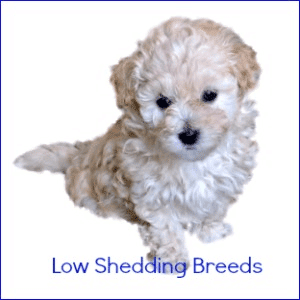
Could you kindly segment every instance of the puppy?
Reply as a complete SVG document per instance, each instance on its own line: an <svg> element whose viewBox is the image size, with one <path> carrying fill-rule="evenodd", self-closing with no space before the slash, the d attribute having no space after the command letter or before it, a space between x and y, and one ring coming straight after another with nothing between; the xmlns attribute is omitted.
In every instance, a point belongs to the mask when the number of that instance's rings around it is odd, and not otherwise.
<svg viewBox="0 0 300 300"><path fill-rule="evenodd" d="M111 82L116 92L117 104L124 114L104 135L92 141L43 145L18 157L15 162L17 166L29 170L59 172L65 175L67 193L76 205L87 208L97 215L104 217L120 217L130 222L137 223L144 243L150 247L149 259L156 257L168 263L188 262L188 255L184 241L184 229L194 233L204 242L210 242L231 234L231 226L223 222L228 207L242 191L242 186L250 180L258 145L251 139L254 133L256 112L253 101L248 100L247 95L258 83L260 68L256 60L256 53L236 34L228 28L209 20L192 20L181 18L172 18L151 31L147 38L138 44L137 50L130 56L120 60L112 69Z"/></svg>

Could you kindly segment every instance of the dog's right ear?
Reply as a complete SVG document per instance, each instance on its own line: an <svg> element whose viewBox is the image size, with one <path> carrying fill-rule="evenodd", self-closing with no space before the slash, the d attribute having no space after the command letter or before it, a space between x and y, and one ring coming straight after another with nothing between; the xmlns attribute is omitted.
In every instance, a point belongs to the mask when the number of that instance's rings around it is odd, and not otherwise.
<svg viewBox="0 0 300 300"><path fill-rule="evenodd" d="M238 84L242 95L249 91L255 88L259 80L261 69L256 59L256 53L251 47L241 42L233 44L232 51L236 58L236 63L234 67L234 72L238 80Z"/></svg>
<svg viewBox="0 0 300 300"><path fill-rule="evenodd" d="M125 110L129 110L134 113L139 114L139 105L136 99L135 82L137 81L133 77L136 64L134 59L134 55L120 60L118 65L112 66L112 73L110 81L114 87L116 94L117 101L117 105L120 109Z"/></svg>

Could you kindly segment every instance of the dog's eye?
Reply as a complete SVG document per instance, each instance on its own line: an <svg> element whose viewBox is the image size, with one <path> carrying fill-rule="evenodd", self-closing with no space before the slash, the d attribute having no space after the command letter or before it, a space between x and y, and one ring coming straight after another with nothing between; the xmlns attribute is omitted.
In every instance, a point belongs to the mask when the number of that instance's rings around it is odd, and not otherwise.
<svg viewBox="0 0 300 300"><path fill-rule="evenodd" d="M203 92L202 99L205 102L210 102L216 99L218 94L216 93L218 92L207 90Z"/></svg>
<svg viewBox="0 0 300 300"><path fill-rule="evenodd" d="M172 101L168 98L161 94L160 94L157 100L156 101L157 105L162 109L166 109L168 107L172 104Z"/></svg>

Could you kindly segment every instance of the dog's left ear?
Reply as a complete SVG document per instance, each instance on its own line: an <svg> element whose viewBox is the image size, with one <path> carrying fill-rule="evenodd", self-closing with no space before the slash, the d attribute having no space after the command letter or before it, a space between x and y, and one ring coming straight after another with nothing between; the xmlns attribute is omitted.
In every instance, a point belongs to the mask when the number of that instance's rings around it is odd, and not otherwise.
<svg viewBox="0 0 300 300"><path fill-rule="evenodd" d="M134 113L139 114L139 105L136 99L135 83L136 81L134 78L134 70L136 66L134 55L120 60L118 65L112 66L112 73L110 81L114 87L116 93L117 103L118 108L124 110L128 110Z"/></svg>
<svg viewBox="0 0 300 300"><path fill-rule="evenodd" d="M255 88L259 80L260 75L261 71L260 67L256 59L256 52L252 48L247 45L243 43L237 43L233 46L232 51L236 58L236 64L234 67L234 72L238 80L238 84L242 95Z"/></svg>

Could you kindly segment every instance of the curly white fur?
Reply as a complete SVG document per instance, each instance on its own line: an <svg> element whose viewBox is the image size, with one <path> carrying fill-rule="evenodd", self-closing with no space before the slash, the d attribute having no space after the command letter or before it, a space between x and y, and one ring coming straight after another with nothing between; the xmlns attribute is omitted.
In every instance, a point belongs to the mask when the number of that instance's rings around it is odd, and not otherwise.
<svg viewBox="0 0 300 300"><path fill-rule="evenodd" d="M257 113L247 95L256 85L259 77L260 69L255 57L255 52L240 39L233 31L209 20L191 20L179 18L173 18L151 31L145 41L139 43L138 50L114 67L111 81L116 91L118 107L124 111L123 115L105 136L89 141L72 145L64 143L42 146L19 157L16 161L17 166L36 171L46 170L65 173L67 192L77 205L86 207L100 216L117 216L139 224L139 229L145 244L150 246L149 258L156 256L167 262L188 262L188 254L184 244L184 228L194 233L204 242L210 242L231 234L231 225L223 223L228 207L242 191L242 187L251 177L251 172L255 165L256 143L252 141ZM214 91L217 96L213 101L205 102L203 98L204 91ZM161 108L157 101L161 97L168 99L168 106ZM183 132L187 140L193 132L196 140L185 142L180 136Z"/></svg>

